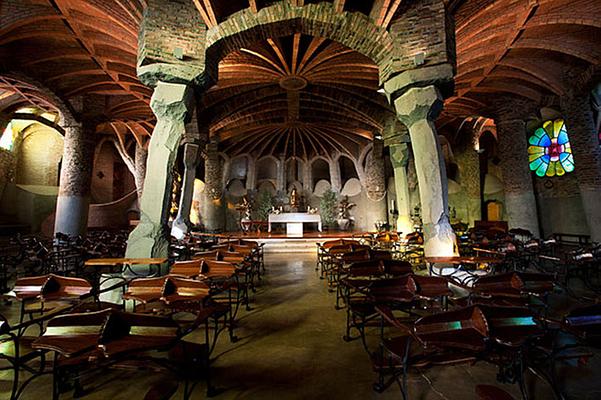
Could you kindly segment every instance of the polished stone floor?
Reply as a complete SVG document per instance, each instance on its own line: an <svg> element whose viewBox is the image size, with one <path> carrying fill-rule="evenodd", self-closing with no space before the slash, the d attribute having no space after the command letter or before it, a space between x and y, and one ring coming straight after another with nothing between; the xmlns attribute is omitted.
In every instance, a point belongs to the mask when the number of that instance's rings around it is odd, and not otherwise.
<svg viewBox="0 0 601 400"><path fill-rule="evenodd" d="M300 254L266 254L268 273L255 296L252 311L241 311L237 334L240 340L232 344L223 334L214 353L214 383L222 392L214 399L375 399L384 400L402 398L397 386L393 386L380 395L371 390L376 376L372 371L369 359L359 340L348 343L343 341L345 313L334 309L334 294L327 291L324 281L319 279L315 269L315 257L314 253ZM478 384L494 384L513 394L516 399L520 398L517 386L496 383L496 368L483 362L472 366L441 367L410 376L410 398L419 400L436 399L462 400L475 398L474 387ZM91 399L133 400L142 399L147 388L155 382L174 378L160 373L129 371L112 371L94 379L93 388L84 398ZM601 370L601 354L592 359L586 367L565 366L562 373L567 376L570 398L588 400L601 398ZM24 392L23 399L49 399L51 384L50 376L42 376ZM544 383L529 374L528 381L532 399L553 399L552 394ZM0 399L8 398L11 373L3 370L0 374ZM192 399L205 399L205 386L202 381L196 388ZM377 342L377 331L370 332L369 344L373 347ZM175 399L183 398L181 384ZM73 397L70 393L60 397L66 399ZM4 308L3 313L12 311Z"/></svg>

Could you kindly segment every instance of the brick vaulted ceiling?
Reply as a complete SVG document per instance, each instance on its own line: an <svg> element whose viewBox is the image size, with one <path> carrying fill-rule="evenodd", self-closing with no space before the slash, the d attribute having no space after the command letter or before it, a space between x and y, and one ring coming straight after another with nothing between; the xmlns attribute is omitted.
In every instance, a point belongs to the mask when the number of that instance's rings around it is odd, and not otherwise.
<svg viewBox="0 0 601 400"><path fill-rule="evenodd" d="M204 98L212 134L220 135L224 146L232 152L258 151L304 155L327 152L335 148L352 154L380 129L390 110L377 92L377 72L371 61L335 42L320 38L294 35L265 41L229 54L220 64L220 81ZM127 124L134 120L142 129L149 130L152 116L148 104L152 92L138 81L135 70L137 35L146 0L1 0L0 8L0 112L9 113L23 106L34 105L46 109L56 107L55 99L43 89L48 88L64 101L80 95L93 95L103 97L105 117L121 135L132 131ZM457 70L455 95L448 99L439 123L443 125L485 112L492 98L507 94L527 98L540 103L549 103L566 92L582 78L598 71L601 63L601 18L601 0L447 0L448 6L456 18ZM208 26L214 26L245 7L255 11L274 3L270 0L191 0ZM388 26L403 0L332 0L336 10L367 13L378 25ZM288 0L299 6L316 0Z"/></svg>
<svg viewBox="0 0 601 400"><path fill-rule="evenodd" d="M241 49L226 56L219 65L219 83L207 92L201 108L211 120L211 135L219 135L227 154L251 153L296 156L307 158L317 154L332 154L337 150L356 158L364 146L373 138L373 133L381 131L386 118L393 117L385 98L378 93L378 68L370 59L335 42L322 38L296 34L288 37L270 38L251 47Z"/></svg>

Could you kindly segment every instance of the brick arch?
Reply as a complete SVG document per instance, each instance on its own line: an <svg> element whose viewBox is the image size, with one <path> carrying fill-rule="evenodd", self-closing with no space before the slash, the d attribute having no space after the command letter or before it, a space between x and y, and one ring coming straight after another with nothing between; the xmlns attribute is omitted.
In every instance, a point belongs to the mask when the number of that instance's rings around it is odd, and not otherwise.
<svg viewBox="0 0 601 400"><path fill-rule="evenodd" d="M68 104L50 89L40 82L20 72L12 71L0 74L0 87L6 90L13 91L18 95L16 99L3 107L0 111L9 115L15 112L18 108L32 106L51 112L58 112L60 116L61 124L65 124L66 122L75 120L74 114Z"/></svg>
<svg viewBox="0 0 601 400"><path fill-rule="evenodd" d="M234 14L218 25L208 30L206 41L207 45L206 56L209 74L216 74L218 62L231 52L265 39L287 36L300 33L316 37L323 37L337 42L348 47L369 58L379 67L381 82L385 81L392 72L392 51L394 46L392 36L383 28L375 25L366 15L359 13L337 12L331 3L308 4L303 7L291 7L287 2L280 2L254 13L249 8ZM217 76L213 77L217 81Z"/></svg>

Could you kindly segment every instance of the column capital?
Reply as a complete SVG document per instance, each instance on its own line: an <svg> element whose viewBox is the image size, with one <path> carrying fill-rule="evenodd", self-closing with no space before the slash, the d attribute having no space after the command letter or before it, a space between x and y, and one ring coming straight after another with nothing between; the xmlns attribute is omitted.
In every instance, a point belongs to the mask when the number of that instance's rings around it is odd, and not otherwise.
<svg viewBox="0 0 601 400"><path fill-rule="evenodd" d="M453 65L447 63L405 71L389 79L383 84L383 88L391 104L395 102L397 98L403 95L412 88L435 86L439 87L446 96L452 95L453 91L455 71Z"/></svg>
<svg viewBox="0 0 601 400"><path fill-rule="evenodd" d="M192 110L194 102L194 93L188 85L176 83L159 82L154 90L151 100L150 105L153 112L159 120L163 119L183 121Z"/></svg>
<svg viewBox="0 0 601 400"><path fill-rule="evenodd" d="M435 86L431 85L426 87L412 88L394 100L394 104L399 120L411 130L411 125L425 120L433 122L442 110L444 103L439 90Z"/></svg>
<svg viewBox="0 0 601 400"><path fill-rule="evenodd" d="M390 158L394 169L395 168L405 168L408 166L409 158L409 146L405 143L399 143L401 144L396 144L389 146L390 152Z"/></svg>

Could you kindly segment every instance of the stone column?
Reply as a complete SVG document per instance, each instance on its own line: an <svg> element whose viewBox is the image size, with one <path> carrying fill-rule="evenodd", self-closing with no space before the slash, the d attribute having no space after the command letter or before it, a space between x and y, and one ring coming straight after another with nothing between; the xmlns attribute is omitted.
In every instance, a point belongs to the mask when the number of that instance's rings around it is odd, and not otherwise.
<svg viewBox="0 0 601 400"><path fill-rule="evenodd" d="M407 177L407 167L409 159L409 150L406 143L402 143L390 146L390 156L393 167L396 196L396 206L398 213L396 224L396 230L405 234L413 231L413 225L411 219L411 206L409 188Z"/></svg>
<svg viewBox="0 0 601 400"><path fill-rule="evenodd" d="M480 173L480 162L479 155L471 145L456 153L456 158L460 171L460 182L466 196L467 218L467 224L474 227L474 221L480 220L482 215L481 211L482 201L481 196Z"/></svg>
<svg viewBox="0 0 601 400"><path fill-rule="evenodd" d="M256 159L250 155L248 155L247 158L247 168L246 187L247 191L252 191L257 189L256 184L256 162L255 164Z"/></svg>
<svg viewBox="0 0 601 400"><path fill-rule="evenodd" d="M340 193L342 189L341 175L339 162L337 157L330 159L329 163L330 177L331 189L336 192Z"/></svg>
<svg viewBox="0 0 601 400"><path fill-rule="evenodd" d="M424 87L414 87L407 90L393 101L399 120L408 128L415 157L415 165L418 178L422 212L422 217L425 243L424 248L426 256L451 256L457 254L455 235L450 225L448 210L448 191L445 164L434 122L443 107L442 97L438 89L431 85Z"/></svg>
<svg viewBox="0 0 601 400"><path fill-rule="evenodd" d="M73 118L65 121L63 127L65 131L62 164L57 202L54 232L66 234L72 236L84 235L87 229L90 199L91 178L93 166L95 143L95 132L96 124L90 121L76 122Z"/></svg>
<svg viewBox="0 0 601 400"><path fill-rule="evenodd" d="M495 121L497 129L499 154L500 158L500 167L503 178L504 194L505 198L504 211L510 229L517 228L527 229L535 236L540 236L536 198L534 192L531 172L529 168L528 145L525 119L534 109L532 104L516 100L500 99L495 108Z"/></svg>
<svg viewBox="0 0 601 400"><path fill-rule="evenodd" d="M601 208L598 204L601 200L601 149L599 145L598 135L591 106L589 94L574 94L561 98L561 107L569 137L574 159L575 173L592 241L601 242Z"/></svg>
<svg viewBox="0 0 601 400"><path fill-rule="evenodd" d="M308 160L304 160L303 163L303 187L308 199L312 194L313 193L312 180L312 172L311 165Z"/></svg>
<svg viewBox="0 0 601 400"><path fill-rule="evenodd" d="M196 176L196 170L198 163L199 144L187 143L184 146L183 160L184 164L184 173L178 210L178 214L172 225L171 235L178 239L182 239L188 231L190 226L190 214L194 189L194 183Z"/></svg>
<svg viewBox="0 0 601 400"><path fill-rule="evenodd" d="M286 160L284 156L279 156L276 165L277 168L276 173L276 190L286 194L287 190L286 183Z"/></svg>
<svg viewBox="0 0 601 400"><path fill-rule="evenodd" d="M148 149L147 147L136 142L134 161L135 166L135 170L134 179L136 187L138 199L139 204L143 193L144 181L146 173L146 165L148 154Z"/></svg>
<svg viewBox="0 0 601 400"><path fill-rule="evenodd" d="M201 206L202 212L202 218L206 229L210 231L220 231L224 229L225 223L225 215L223 193L223 171L220 158L218 152L218 144L214 141L210 141L206 146L205 171L205 183L204 200Z"/></svg>
<svg viewBox="0 0 601 400"><path fill-rule="evenodd" d="M373 141L373 149L366 158L365 179L365 184L367 197L366 226L368 229L375 228L376 221L380 221L386 223L388 222L388 217L386 197L386 189L385 168L383 154L383 142L380 138Z"/></svg>
<svg viewBox="0 0 601 400"><path fill-rule="evenodd" d="M168 253L169 233L167 224L170 206L172 185L172 172L176 158L179 145L185 130L185 121L188 116L194 102L193 92L187 85L159 82L154 91L150 105L157 119L149 145L146 176L140 206L141 219L139 224L129 237L126 257L166 257Z"/></svg>

